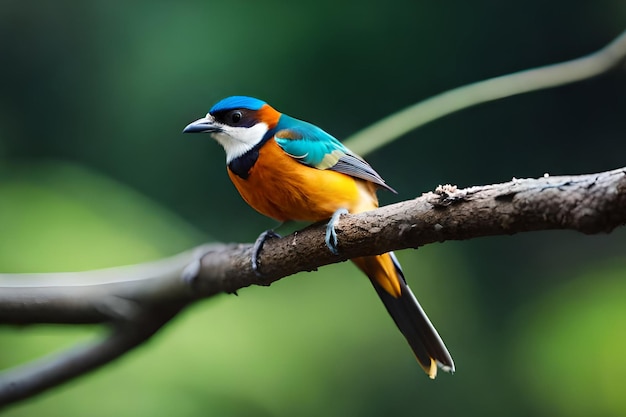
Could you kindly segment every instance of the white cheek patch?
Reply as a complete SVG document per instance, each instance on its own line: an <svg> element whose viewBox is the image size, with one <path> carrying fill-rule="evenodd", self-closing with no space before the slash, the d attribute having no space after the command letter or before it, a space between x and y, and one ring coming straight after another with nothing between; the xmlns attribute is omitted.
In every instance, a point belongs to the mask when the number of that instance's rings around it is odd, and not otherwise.
<svg viewBox="0 0 626 417"><path fill-rule="evenodd" d="M226 153L227 164L228 163L246 153L261 141L268 130L267 124L263 123L259 123L251 127L240 127L222 126L222 131L212 135L215 140L222 145Z"/></svg>

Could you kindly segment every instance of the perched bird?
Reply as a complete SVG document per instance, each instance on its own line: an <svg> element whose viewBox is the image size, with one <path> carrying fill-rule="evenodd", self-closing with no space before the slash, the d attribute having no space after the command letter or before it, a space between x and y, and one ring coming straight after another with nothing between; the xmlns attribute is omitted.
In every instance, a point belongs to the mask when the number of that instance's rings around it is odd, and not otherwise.
<svg viewBox="0 0 626 417"><path fill-rule="evenodd" d="M314 222L331 219L327 231L327 243L331 250L336 250L335 222L341 213L358 213L378 208L377 189L382 188L395 192L366 161L352 152L335 138L316 126L281 113L262 100L243 96L234 96L223 99L213 106L207 115L191 123L183 129L185 133L208 133L225 149L228 175L245 201L258 212L282 222L293 220ZM441 338L407 285L400 266L392 251L382 255L355 258L351 260L367 275L394 321L407 340L421 366L431 378L435 378L438 367L450 372L454 372L454 363Z"/></svg>

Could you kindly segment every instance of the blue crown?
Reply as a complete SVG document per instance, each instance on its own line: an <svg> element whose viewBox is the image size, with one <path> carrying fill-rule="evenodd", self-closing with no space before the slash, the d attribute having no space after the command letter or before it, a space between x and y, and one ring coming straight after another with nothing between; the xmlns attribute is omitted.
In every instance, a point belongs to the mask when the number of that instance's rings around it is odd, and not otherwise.
<svg viewBox="0 0 626 417"><path fill-rule="evenodd" d="M217 103L210 109L209 113L224 111L241 108L245 109L254 110L258 110L266 104L266 102L252 97L242 96L233 96L223 99Z"/></svg>

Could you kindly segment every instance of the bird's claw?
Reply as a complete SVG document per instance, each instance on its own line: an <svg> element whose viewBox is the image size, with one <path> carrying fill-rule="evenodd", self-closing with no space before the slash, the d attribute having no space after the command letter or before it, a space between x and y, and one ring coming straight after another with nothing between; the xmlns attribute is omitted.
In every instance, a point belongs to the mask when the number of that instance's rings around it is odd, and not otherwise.
<svg viewBox="0 0 626 417"><path fill-rule="evenodd" d="M265 231L259 235L254 244L252 249L251 266L253 270L258 277L263 277L259 269L259 264L258 259L261 251L266 240L273 238L278 238L282 237L271 229Z"/></svg>
<svg viewBox="0 0 626 417"><path fill-rule="evenodd" d="M348 210L343 208L336 210L333 214L326 227L325 243L331 252L335 255L339 255L337 234L335 228L335 227L341 216L345 214L349 214Z"/></svg>

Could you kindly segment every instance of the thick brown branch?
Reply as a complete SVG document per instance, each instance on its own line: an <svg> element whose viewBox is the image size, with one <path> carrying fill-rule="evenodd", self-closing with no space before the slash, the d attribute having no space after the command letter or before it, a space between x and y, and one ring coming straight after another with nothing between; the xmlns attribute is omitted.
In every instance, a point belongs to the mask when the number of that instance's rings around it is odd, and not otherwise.
<svg viewBox="0 0 626 417"><path fill-rule="evenodd" d="M441 186L434 192L426 193L416 199L387 206L370 212L342 217L337 227L341 256L330 254L324 243L325 225L315 225L281 239L267 241L259 259L264 279L259 279L252 271L249 264L250 246L238 246L226 250L216 249L205 256L195 282L197 289L208 295L221 291L232 292L249 285L266 285L285 276L359 256L376 254L404 248L415 248L429 243L540 230L568 229L590 234L610 231L626 222L626 167L604 173L574 176L543 177L538 179L515 179L507 183L458 189L453 186Z"/></svg>

